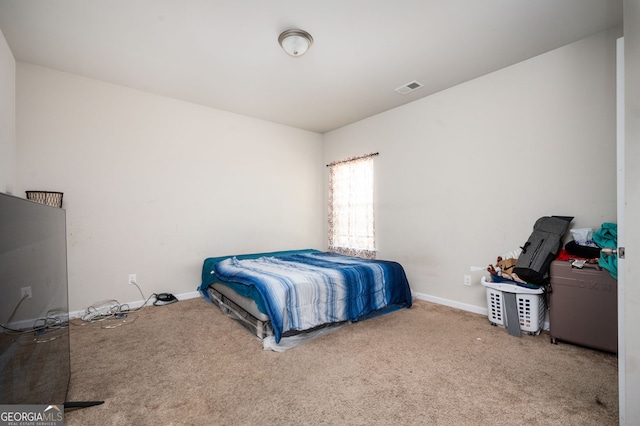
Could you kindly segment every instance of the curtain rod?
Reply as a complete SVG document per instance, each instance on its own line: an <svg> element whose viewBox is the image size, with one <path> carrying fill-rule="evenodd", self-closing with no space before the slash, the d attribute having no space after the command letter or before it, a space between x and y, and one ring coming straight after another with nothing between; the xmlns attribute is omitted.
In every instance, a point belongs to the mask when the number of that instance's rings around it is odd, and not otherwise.
<svg viewBox="0 0 640 426"><path fill-rule="evenodd" d="M371 153L369 154L356 157L349 158L344 160L336 161L326 165L326 167L328 167L339 164L358 160L370 157L379 155L379 152L374 152L376 153Z"/></svg>

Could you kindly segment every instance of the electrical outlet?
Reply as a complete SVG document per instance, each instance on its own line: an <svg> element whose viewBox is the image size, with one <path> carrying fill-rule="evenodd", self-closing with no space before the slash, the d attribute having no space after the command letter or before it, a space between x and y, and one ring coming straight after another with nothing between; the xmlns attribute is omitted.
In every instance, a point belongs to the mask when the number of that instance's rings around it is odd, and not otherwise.
<svg viewBox="0 0 640 426"><path fill-rule="evenodd" d="M28 296L25 298L29 299L32 298L32 290L30 286L28 287L22 287L21 290L21 298L24 298L26 294Z"/></svg>
<svg viewBox="0 0 640 426"><path fill-rule="evenodd" d="M128 283L132 285L138 284L137 283L136 274L129 274L129 278Z"/></svg>
<svg viewBox="0 0 640 426"><path fill-rule="evenodd" d="M471 286L471 276L469 275L464 275L464 285L467 286Z"/></svg>

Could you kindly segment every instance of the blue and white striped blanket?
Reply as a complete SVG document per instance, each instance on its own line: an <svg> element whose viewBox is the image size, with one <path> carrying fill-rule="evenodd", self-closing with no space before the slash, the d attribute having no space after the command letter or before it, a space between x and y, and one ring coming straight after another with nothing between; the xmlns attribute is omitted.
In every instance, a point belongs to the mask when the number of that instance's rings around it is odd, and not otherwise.
<svg viewBox="0 0 640 426"><path fill-rule="evenodd" d="M411 306L412 301L410 289L404 270L400 264L391 261L369 260L322 252L314 252L276 257L263 257L240 260L234 257L216 263L213 269L216 277L224 281L244 284L255 287L264 300L265 308L273 326L276 342L279 342L283 333L290 330L306 330L323 324L350 320L355 321L384 308L389 311Z"/></svg>

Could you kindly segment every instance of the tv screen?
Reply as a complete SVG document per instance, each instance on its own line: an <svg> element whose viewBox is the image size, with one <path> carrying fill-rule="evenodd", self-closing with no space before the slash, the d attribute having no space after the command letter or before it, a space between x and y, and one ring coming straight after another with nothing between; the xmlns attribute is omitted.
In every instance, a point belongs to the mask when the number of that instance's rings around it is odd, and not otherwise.
<svg viewBox="0 0 640 426"><path fill-rule="evenodd" d="M69 341L66 238L66 215L63 209L0 193L0 322L0 404L64 404L70 377L70 354Z"/></svg>

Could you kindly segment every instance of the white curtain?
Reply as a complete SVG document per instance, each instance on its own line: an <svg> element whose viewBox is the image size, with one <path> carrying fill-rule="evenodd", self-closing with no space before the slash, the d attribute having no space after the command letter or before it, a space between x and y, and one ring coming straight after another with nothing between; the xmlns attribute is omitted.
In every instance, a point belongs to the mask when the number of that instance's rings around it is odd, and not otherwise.
<svg viewBox="0 0 640 426"><path fill-rule="evenodd" d="M329 250L335 252L347 255L373 259L376 255L375 240L375 228L373 202L373 154L366 156L330 164L329 183Z"/></svg>

